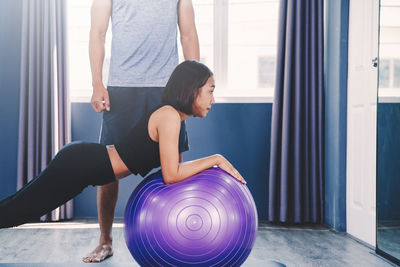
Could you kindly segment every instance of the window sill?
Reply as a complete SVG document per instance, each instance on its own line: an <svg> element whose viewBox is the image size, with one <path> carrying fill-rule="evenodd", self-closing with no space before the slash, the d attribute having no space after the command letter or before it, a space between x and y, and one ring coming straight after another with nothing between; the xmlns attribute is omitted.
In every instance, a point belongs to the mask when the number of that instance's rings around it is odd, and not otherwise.
<svg viewBox="0 0 400 267"><path fill-rule="evenodd" d="M400 88L378 88L378 93L379 91L378 98L378 103L400 103Z"/></svg>
<svg viewBox="0 0 400 267"><path fill-rule="evenodd" d="M254 96L249 97L229 96L225 97L215 97L216 103L273 103L273 97L271 96L258 97Z"/></svg>
<svg viewBox="0 0 400 267"><path fill-rule="evenodd" d="M232 96L228 96L224 97L222 96L218 96L220 97L215 97L216 103L273 103L273 97L271 96L252 96L248 97ZM72 96L70 100L71 103L90 103L90 96Z"/></svg>

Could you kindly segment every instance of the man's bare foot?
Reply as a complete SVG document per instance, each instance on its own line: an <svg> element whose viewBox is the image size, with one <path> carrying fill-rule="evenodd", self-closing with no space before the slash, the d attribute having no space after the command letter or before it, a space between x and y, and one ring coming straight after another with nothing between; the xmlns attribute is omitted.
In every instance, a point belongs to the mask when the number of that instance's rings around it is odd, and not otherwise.
<svg viewBox="0 0 400 267"><path fill-rule="evenodd" d="M82 258L83 262L87 263L94 262L100 262L112 256L113 256L113 252L112 245L110 244L100 244L97 248Z"/></svg>

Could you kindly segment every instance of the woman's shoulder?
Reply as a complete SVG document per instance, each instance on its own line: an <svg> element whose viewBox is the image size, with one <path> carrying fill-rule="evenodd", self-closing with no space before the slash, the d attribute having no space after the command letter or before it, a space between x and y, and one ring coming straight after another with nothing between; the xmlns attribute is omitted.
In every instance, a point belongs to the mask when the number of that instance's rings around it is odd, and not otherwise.
<svg viewBox="0 0 400 267"><path fill-rule="evenodd" d="M180 117L179 112L173 107L169 105L164 105L155 110L151 115L149 119L150 120L149 124L152 125L156 126L157 128L161 126L162 127L175 125L179 123L179 125L181 120Z"/></svg>
<svg viewBox="0 0 400 267"><path fill-rule="evenodd" d="M179 119L180 121L180 116L178 111L173 107L170 105L166 105L162 106L154 111L152 115L154 115L160 118L165 119Z"/></svg>

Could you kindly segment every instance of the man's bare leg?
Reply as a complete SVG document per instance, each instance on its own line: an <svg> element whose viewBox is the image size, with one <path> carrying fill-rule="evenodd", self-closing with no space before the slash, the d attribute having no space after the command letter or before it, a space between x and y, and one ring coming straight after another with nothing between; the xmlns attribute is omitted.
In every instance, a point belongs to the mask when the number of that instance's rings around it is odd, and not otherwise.
<svg viewBox="0 0 400 267"><path fill-rule="evenodd" d="M113 256L112 241L112 224L113 224L115 208L118 197L119 180L115 182L102 186L98 186L97 191L97 202L98 216L100 228L100 237L99 244L94 250L84 257L83 256L83 261L87 263L92 262L100 262L109 257Z"/></svg>

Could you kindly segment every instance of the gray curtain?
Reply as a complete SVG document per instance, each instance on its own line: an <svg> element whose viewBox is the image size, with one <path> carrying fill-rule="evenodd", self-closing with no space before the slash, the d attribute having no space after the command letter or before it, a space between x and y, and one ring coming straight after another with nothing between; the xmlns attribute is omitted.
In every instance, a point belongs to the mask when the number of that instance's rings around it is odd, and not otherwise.
<svg viewBox="0 0 400 267"><path fill-rule="evenodd" d="M19 189L43 170L58 150L70 140L69 128L69 106L67 85L66 52L66 27L65 0L23 0L22 18L21 75L18 156L17 189ZM54 221L71 218L73 214L73 203L71 201L39 219L43 221Z"/></svg>

